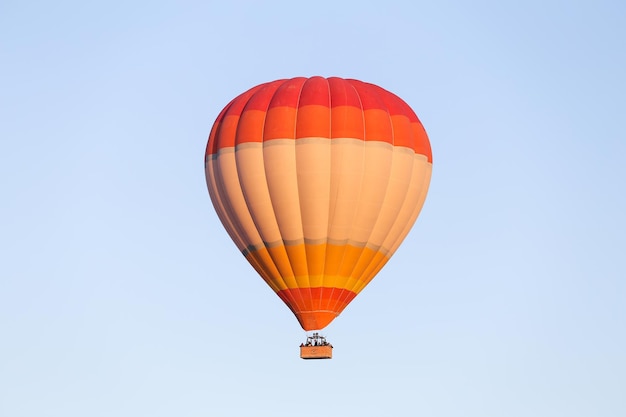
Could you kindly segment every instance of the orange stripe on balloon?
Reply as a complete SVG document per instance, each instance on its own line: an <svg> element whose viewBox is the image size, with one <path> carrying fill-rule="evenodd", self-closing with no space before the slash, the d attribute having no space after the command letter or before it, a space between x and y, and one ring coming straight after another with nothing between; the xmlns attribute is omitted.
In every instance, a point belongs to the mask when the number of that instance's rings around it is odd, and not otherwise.
<svg viewBox="0 0 626 417"><path fill-rule="evenodd" d="M334 276L338 275L338 271L342 261L347 245L343 244L332 244L330 243L326 245L326 249L324 267L324 275Z"/></svg>
<svg viewBox="0 0 626 417"><path fill-rule="evenodd" d="M347 277L351 276L354 266L358 260L364 247L358 247L350 245L346 245L345 249L343 252L340 265L338 269L338 275Z"/></svg>
<svg viewBox="0 0 626 417"><path fill-rule="evenodd" d="M257 110L250 110L246 109L242 114L237 127L235 143L237 145L244 143L255 142L262 142L265 119L266 115L265 111Z"/></svg>
<svg viewBox="0 0 626 417"><path fill-rule="evenodd" d="M325 244L305 244L306 255L308 266L308 276L322 276L324 272L324 268L326 253L326 249L327 245Z"/></svg>
<svg viewBox="0 0 626 417"><path fill-rule="evenodd" d="M296 278L301 277L308 277L307 260L306 251L303 244L298 244L296 245L288 245L284 246L288 257L287 261L288 261L293 272ZM298 282L298 286L302 286L302 282Z"/></svg>
<svg viewBox="0 0 626 417"><path fill-rule="evenodd" d="M390 119L388 114L386 111L378 109L369 109L363 111L365 123L365 141L383 141L389 143L393 143L393 132Z"/></svg>
<svg viewBox="0 0 626 417"><path fill-rule="evenodd" d="M331 122L331 138L351 138L364 140L365 133L365 129L362 110L356 107L345 105L340 106L333 106L331 110L330 120Z"/></svg>
<svg viewBox="0 0 626 417"><path fill-rule="evenodd" d="M393 128L393 142L394 146L403 146L414 150L415 139L413 134L413 130L410 122L408 118L404 115L393 115L390 117Z"/></svg>
<svg viewBox="0 0 626 417"><path fill-rule="evenodd" d="M221 149L230 147L234 147L235 143L236 134L237 128L239 121L240 115L226 115L222 120L218 126L214 142L216 144L212 146L212 153L215 154Z"/></svg>
<svg viewBox="0 0 626 417"><path fill-rule="evenodd" d="M375 256L378 251L365 247L361 252L358 261L354 264L354 268L352 272L351 271L351 276L360 278L364 276L364 271L368 268Z"/></svg>
<svg viewBox="0 0 626 417"><path fill-rule="evenodd" d="M235 131L239 121L240 116L252 96L258 91L264 88L267 84L262 84L252 88L241 94L231 101L219 114L213 126L207 145L206 155L215 154L221 149L234 146L235 136ZM268 84L280 85L281 79Z"/></svg>
<svg viewBox="0 0 626 417"><path fill-rule="evenodd" d="M286 80L278 80L255 87L237 97L220 113L211 132L207 146L207 155L217 153L219 149L234 146L233 129L244 122L236 117L249 110L268 111L263 126L263 137L254 139L246 129L237 140L238 143L268 140L279 138L294 138L293 124L298 123L298 137L363 138L365 129L367 133L367 140L382 141L408 147L428 157L429 162L433 162L429 142L419 119L409 106L403 100L391 93L375 85L355 80L347 80L335 77L327 79L320 77L313 77L309 79L300 77ZM326 133L326 126L318 129L313 122L314 115L319 115L322 120L329 119L330 133ZM397 121L408 118L412 126L413 135L406 135L404 122L397 126ZM382 115L392 116L394 130L392 136L390 127L391 123ZM321 106L305 110L310 105ZM323 107L331 107L331 114ZM363 126L363 118L369 121ZM294 110L300 105L299 112Z"/></svg>
<svg viewBox="0 0 626 417"><path fill-rule="evenodd" d="M270 107L267 112L265 121L265 125L263 133L263 141L266 141L274 139L295 139L296 123L296 108L292 107L282 106L280 107Z"/></svg>
<svg viewBox="0 0 626 417"><path fill-rule="evenodd" d="M319 105L307 105L298 108L296 124L296 138L320 137L325 138L331 138L331 112L329 106Z"/></svg>
<svg viewBox="0 0 626 417"><path fill-rule="evenodd" d="M413 137L415 138L414 145L415 152L418 154L424 155L428 158L428 162L432 164L433 161L432 156L432 151L429 139L425 130L422 124L417 122L412 123Z"/></svg>

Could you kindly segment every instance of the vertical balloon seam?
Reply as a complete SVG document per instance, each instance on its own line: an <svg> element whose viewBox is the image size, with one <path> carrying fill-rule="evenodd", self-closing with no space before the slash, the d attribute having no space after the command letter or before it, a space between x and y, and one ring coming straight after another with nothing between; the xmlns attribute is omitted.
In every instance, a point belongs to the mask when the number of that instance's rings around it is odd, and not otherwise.
<svg viewBox="0 0 626 417"><path fill-rule="evenodd" d="M426 194L428 190L428 185L430 181L430 174L426 174L422 179L422 184L421 191L411 215L409 216L406 224L398 234L397 238L388 246L389 252L389 256L382 259L376 267L379 271L382 268L396 251L408 235L416 221L422 209ZM399 218L394 224L392 228L396 226L400 220ZM377 274L373 274L372 279L373 277ZM428 163L431 167L433 166L429 163ZM417 156L421 154L416 154Z"/></svg>
<svg viewBox="0 0 626 417"><path fill-rule="evenodd" d="M373 252L370 259L366 260L367 264L360 266L359 277L359 281L355 283L354 292L358 293L364 289L389 259L392 253L386 250L384 245L385 239L378 244L373 244L372 237L380 226L381 216L387 217L385 207L389 207L392 202L388 201L391 177L388 177L388 184L382 210L380 211L367 242L367 247ZM376 86L369 85L385 105L391 128L393 133L392 137L394 149L392 157L391 174L394 170L394 161L397 165L398 146L405 142L404 138L400 138L396 135L402 134L402 131L396 132L393 118L390 113L391 108L387 102L394 99L399 100L399 98L386 90ZM393 217L397 223L400 206L408 201L409 193L409 183L407 183L402 201L396 209ZM411 172L414 168L414 164L411 164ZM410 150L414 155L414 150ZM367 253L363 251L362 255ZM410 123L409 119L406 123Z"/></svg>
<svg viewBox="0 0 626 417"><path fill-rule="evenodd" d="M215 181L217 188L216 192L222 197L218 199L223 205L223 215L230 221L227 223L223 223L227 230L229 230L228 225L230 224L232 227L231 231L241 236L247 236L240 221L233 216L229 216L228 212L233 210L230 199L226 195L226 191L224 190L223 179L223 173L220 167L220 159L219 157L214 160L215 164L214 171L215 177ZM242 238L241 242L245 242L250 239Z"/></svg>
<svg viewBox="0 0 626 417"><path fill-rule="evenodd" d="M297 123L299 112L299 106L302 94L308 80L307 78L301 87L295 105L295 114L293 138L294 138L294 152L293 156L295 163L295 168L296 176L298 171L297 158L297 152L296 148L298 139L296 135ZM304 294L302 294L302 291L296 291L304 297L308 296L309 306L313 306L313 294L312 294L310 277L308 275L308 262L306 250L306 246L304 248L304 254L305 258L304 260L307 270L307 275L303 279L306 283ZM298 192L299 209L302 211L302 204L301 195L299 187L299 183L297 183L296 191ZM303 237L303 245L306 245L303 225L301 223L302 229L301 234ZM301 310L303 313L305 310Z"/></svg>
<svg viewBox="0 0 626 417"><path fill-rule="evenodd" d="M333 312L335 317L339 316L341 308L339 303L345 289L334 286L330 288L330 293L326 305L326 310ZM338 262L338 265L335 271L335 278L339 272L339 267L343 261L346 253L346 246L348 243L348 239L346 239L345 245L337 246L342 248L341 258ZM332 140L337 138L332 138L332 109L333 107L331 87L329 82L330 101L331 121L331 158L333 157L332 148L333 144ZM331 171L330 183L332 184L335 176L337 176L337 181L341 181L341 176L336 174ZM330 226L333 222L330 217L330 205L329 208L329 217L327 233L328 237L330 234ZM328 254L331 246L327 243L326 248L326 258L328 258ZM345 80L341 78L336 79L341 82L344 88L346 84ZM339 201L338 200L336 195L334 199L335 209ZM337 185L337 190L340 190L340 184ZM336 215L336 208L333 212L333 215ZM324 274L326 274L326 266L324 269ZM358 97L358 95L355 90L356 97ZM336 291L339 294L335 295ZM331 162L331 168L332 166L332 160Z"/></svg>
<svg viewBox="0 0 626 417"><path fill-rule="evenodd" d="M244 239L241 237L230 220L225 214L223 204L217 193L217 184L215 180L214 164L217 157L217 153L214 154L210 148L215 144L216 139L219 135L221 130L223 117L231 106L233 99L222 111L214 124L212 134L210 134L205 155L205 169L207 186L210 198L217 214L226 231L241 252L241 247L245 247ZM208 160L212 160L211 164Z"/></svg>
<svg viewBox="0 0 626 417"><path fill-rule="evenodd" d="M363 139L360 143L362 147L361 176L358 201L362 201L363 196L367 185L364 177L366 168L367 154L367 140L368 142L366 123L365 110L360 92L353 82L347 82L355 92L360 104L363 130ZM357 294L353 289L355 284L359 279L352 274L357 261L352 259L353 268L346 276L347 280L345 286L341 290L340 294L335 303L334 310L343 311L354 298ZM349 253L350 245L361 254L365 249L365 241L358 241L350 238L354 236L354 222L357 218L357 211L355 211L352 223L348 235L348 239L344 253L339 267L340 271L345 263L350 268L350 263L346 257ZM351 282L352 287L349 286Z"/></svg>
<svg viewBox="0 0 626 417"><path fill-rule="evenodd" d="M216 142L220 136L224 117L228 112L236 98L235 98L223 109L215 122L207 144L207 150L205 156L205 171L207 175L207 184L212 203L218 215L227 232L235 242L236 246L241 250L239 246L245 246L244 240L236 229L228 217L225 212L224 204L219 196L219 185L216 179L217 171L216 165L218 164L217 159L219 154ZM214 154L212 152L213 144L216 149ZM215 184L215 190L211 185L212 180ZM234 235L238 239L233 239ZM212 160L210 164L209 160Z"/></svg>
<svg viewBox="0 0 626 417"><path fill-rule="evenodd" d="M382 197L380 206L376 215L376 219L373 224L366 239L362 250L353 266L353 268L350 274L353 277L364 256L368 256L368 249L370 249L371 238L372 234L381 214L389 187L389 182L392 167L390 163L387 179L387 185L385 188L385 196ZM361 83L364 88L369 90L369 92L374 94L380 103L384 105L383 109L386 113L388 117L388 121L392 134L392 147L394 138L393 133L393 125L388 109L380 95L379 92L372 88L369 84ZM360 275L355 281L352 288L349 289L353 292L358 293L356 290L360 287L359 283L364 278ZM365 166L364 169L368 169ZM365 144L368 143L364 141Z"/></svg>
<svg viewBox="0 0 626 417"><path fill-rule="evenodd" d="M219 152L217 142L221 135L221 131L223 124L224 115L227 114L232 104L236 100L232 100L222 111L215 122L207 144L205 156L205 169L207 185L212 203L218 216L226 231L244 257L246 244L241 231L237 230L237 227L229 217L222 197L220 197L219 183L216 179L216 175L220 175L216 166ZM260 268L258 262L251 262L253 267L270 287L275 287L269 278L269 275ZM215 147L215 153L213 153L213 147Z"/></svg>
<svg viewBox="0 0 626 417"><path fill-rule="evenodd" d="M256 238L250 235L240 221L237 221L237 216L232 216L227 213L232 212L233 202L228 194L224 185L225 180L217 181L218 186L218 190L223 197L221 199L225 205L225 215L231 218L236 230L240 228L246 248L243 252L249 262L255 270L262 264L271 269L272 266L277 270L276 265L266 265L259 253L259 249L251 243L255 241L263 242L249 209L247 212L251 222L255 225ZM241 104L242 110L238 116L233 139L233 147L219 147L218 152L218 166L221 162L222 154L233 152L233 161L235 165L235 174L240 185L239 191L244 202L246 201L238 174L237 167L237 160L235 156L236 150L235 143L237 132L239 128L241 115L245 106L252 97L263 88L256 88L249 90L248 94L244 93L238 97L239 104ZM272 288L277 287L273 280L271 274L260 274L262 278L269 278L268 285ZM216 173L223 178L224 172L220 169L215 169ZM226 138L221 134L215 138L221 142ZM273 275L280 277L280 274Z"/></svg>
<svg viewBox="0 0 626 417"><path fill-rule="evenodd" d="M369 272L375 269L378 269L378 273L382 267L390 258L393 254L388 248L384 246L385 240L384 238L379 244L373 244L368 240L367 246L375 252L381 254L381 260L376 260L375 254L368 264L363 268L361 275L361 282L356 285L357 292L359 292L367 286L372 281L373 275ZM397 222L399 214L403 205L405 205L408 200L410 188L410 182L406 187L404 196L401 203L397 205L394 215L392 225L388 230L393 231L393 224ZM373 231L374 233L381 220L380 215L374 226ZM397 158L397 148L393 156ZM415 168L413 163L411 166L411 171ZM381 264L380 269L376 266ZM387 199L387 194L385 197L385 202ZM386 205L384 201L383 205Z"/></svg>
<svg viewBox="0 0 626 417"><path fill-rule="evenodd" d="M227 232L242 254L270 287L276 291L278 287L272 280L272 272L264 270L261 266L262 264L254 247L247 244L246 241L250 241L250 238L244 238L249 235L239 221L233 216L229 216L228 212L233 210L227 207L232 207L230 198L226 194L220 182L216 177L223 177L221 170L214 166L207 169L207 180L213 183L213 185L209 184L209 193L219 218ZM217 155L213 156L211 165L219 164ZM225 153L222 148L218 153ZM273 265L265 265L269 269ZM226 152L235 152L231 149Z"/></svg>
<svg viewBox="0 0 626 417"><path fill-rule="evenodd" d="M295 314L299 321L298 312L306 311L307 301L302 291L291 291L293 290L286 285L286 290L281 292L284 296L293 299L294 301L299 298L300 302L294 303L292 310ZM281 236L281 240L280 244L285 251L285 255L289 262L289 265L297 283L298 278L293 267L292 260L287 249L288 243L284 238L284 232L281 227L277 217L276 219L279 232ZM299 78L291 78L293 79L284 80L276 90L274 94L268 103L268 107L276 97L278 98L281 88L288 83L298 79ZM295 161L295 133L297 118L297 104L296 102L294 117L294 130L292 135L294 139L294 152L293 156ZM276 217L276 213L274 203L275 199L270 199L274 209L274 214ZM309 288L308 294L310 303L312 296ZM268 189L269 191L269 183L267 183L267 174L265 177ZM306 250L303 247L304 253L306 257ZM263 138L263 146L265 146L265 141ZM301 93L302 87L301 88L298 97Z"/></svg>
<svg viewBox="0 0 626 417"><path fill-rule="evenodd" d="M330 247L329 240L331 229L331 225L336 214L336 209L338 202L337 195L333 199L331 196L331 201L334 201L335 208L332 211L329 205L329 217L327 226L325 256L325 264L323 272L325 279L326 277L326 261L329 255ZM332 149L333 143L332 128L333 121L332 117L333 99L333 94L330 82L327 81L329 90L330 120L330 129L331 151L331 169L330 182L329 186L332 191L333 175L332 168L333 164L332 162L333 154ZM330 289L330 293L327 299L325 309L338 315L334 308L330 308L336 288L333 285ZM342 176L338 175L338 180L340 180ZM331 213L333 214L333 218L331 220ZM337 190L339 190L339 186L337 186ZM343 249L345 252L345 245ZM341 80L344 84L345 81Z"/></svg>
<svg viewBox="0 0 626 417"><path fill-rule="evenodd" d="M289 286L280 272L277 276L279 280L283 283L284 288L288 290L282 292L282 297L277 294L285 303L290 310L295 313L298 310L305 308L306 304L305 300L300 295L289 290ZM286 258L289 259L289 253L286 248L285 242L282 238L283 234L280 228L272 198L270 198L270 203L272 203L272 212L277 225L278 230L281 236L281 241L276 243L270 242L263 242L272 261L276 264L276 260L272 254L270 249L270 245L275 244L277 248L281 247L284 252ZM272 102L277 95L280 94L280 90L283 85L292 80L281 80L274 91L271 97L268 99L263 120L263 125L261 135L261 139L262 147L265 147L264 135L268 110ZM268 190L268 194L271 196L264 158L261 158L264 168L264 173L265 185ZM296 276L294 269L290 261L288 265L295 280ZM281 297L291 300L289 304Z"/></svg>
<svg viewBox="0 0 626 417"><path fill-rule="evenodd" d="M356 278L350 290L356 294L358 294L368 283L366 280L366 272L369 267L370 263L374 261L376 254L381 247L372 243L372 236L383 212L384 202L383 202L368 236L364 244L363 248L353 266L351 276Z"/></svg>
<svg viewBox="0 0 626 417"><path fill-rule="evenodd" d="M301 187L298 164L298 138L297 134L298 126L298 119L300 116L300 102L302 98L303 91L308 88L307 84L310 82L311 78L307 78L302 85L295 107L296 108L294 128L293 138L294 138L293 156L295 169L296 181L296 188L298 195L298 204L300 208L301 224L302 230L301 232L304 257L304 265L305 269L303 278L307 281L305 287L308 294L308 310L302 310L305 311L313 311L313 291L311 287L311 278L309 274L309 262L307 250L307 240L304 231L304 219L302 219L302 211L303 205Z"/></svg>
<svg viewBox="0 0 626 417"><path fill-rule="evenodd" d="M391 258L395 253L395 249L388 252L388 256L386 256L380 259L377 264L368 270L368 281L362 284L361 289L365 288L369 282L378 274ZM401 243L407 236L411 228L407 226L397 235L399 235L396 241Z"/></svg>
<svg viewBox="0 0 626 417"><path fill-rule="evenodd" d="M261 236L261 241L266 251L269 259L278 271L274 279L282 284L283 288L289 288L281 270L278 266L275 256L270 248L273 242L266 242ZM276 87L271 97L270 96L265 104L265 112L263 118L263 125L261 133L261 146L263 146L263 134L267 117L267 112L272 99L277 93L285 81L286 80L280 80L276 86L277 82L271 83L266 83L265 86L267 88L271 86ZM289 303L285 303L292 312L294 307L300 308L301 303L303 303L302 299L298 300L290 291L284 292L284 297L290 300L291 306ZM259 225L255 220L254 216L250 213L255 226L259 231ZM265 185L269 190L269 185L267 181L267 175L264 173ZM261 156L260 159L265 171L265 161ZM289 268L291 269L291 273L295 276L293 269L289 263ZM246 107L252 98L252 95L246 103ZM283 244L283 250L285 250L285 256L288 256L284 247L284 241ZM279 228L277 219L275 218L278 228ZM245 187L240 183L242 189ZM273 211L275 217L275 211ZM261 91L262 89L257 90Z"/></svg>
<svg viewBox="0 0 626 417"><path fill-rule="evenodd" d="M239 247L245 247L245 240L240 236L235 227L228 217L225 215L223 207L219 206L218 197L212 187L209 187L209 194L211 197L216 212L227 233L238 248L240 253L246 258L246 249L242 250ZM269 276L259 269L258 266L253 265L253 267L270 286L274 286L269 278ZM208 175L213 175L212 173Z"/></svg>
<svg viewBox="0 0 626 417"><path fill-rule="evenodd" d="M395 251L392 247L385 247L386 239L383 239L377 250L383 255L380 260L371 264L364 270L363 277L364 278L359 290L360 291L365 288L380 271L393 255ZM408 183L405 195L395 214L394 220L389 230L390 232L394 230L394 225L401 221L399 215L403 207L410 202L409 196L411 189L410 182ZM413 150L413 155L411 167L411 178L413 172L415 169L415 154ZM409 218L409 224L408 229L410 230L412 225L411 220L413 218L412 214ZM401 231L398 238L402 238L402 233Z"/></svg>
<svg viewBox="0 0 626 417"><path fill-rule="evenodd" d="M389 244L384 243L388 252L388 256L382 259L373 271L370 271L370 280L378 273L396 251L411 230L418 217L424 203L430 181L432 168L432 153L426 132L419 118L408 104L398 96L393 96L409 119L411 125L410 134L413 140L412 145L414 153L414 161L412 169L416 169L416 164L421 163L422 156L426 159L426 163L430 166L429 170L422 179L422 183L419 189L421 190L412 214L408 217L408 221L403 228L394 241ZM417 136L415 132L416 127L423 133L424 138ZM392 230L396 228L401 219L397 218L392 226ZM382 87L375 86L380 89ZM422 148L426 144L425 149Z"/></svg>
<svg viewBox="0 0 626 417"><path fill-rule="evenodd" d="M332 180L332 161L329 165L328 185L329 201L329 206L327 207L328 215L326 219L326 233L324 243L325 252L323 258L323 264L320 269L322 276L320 292L323 292L328 280L325 273L324 274L327 259L326 257L328 249L329 235L328 231L330 227L330 195ZM328 100L328 135L330 159L332 156L332 97L330 89L330 85L327 79L323 78L327 88ZM318 309L323 311L322 301L320 299Z"/></svg>
<svg viewBox="0 0 626 417"><path fill-rule="evenodd" d="M246 194L246 188L242 182L240 172L240 163L237 154L240 150L241 141L237 140L240 136L241 119L247 110L250 102L256 94L271 85L273 83L266 83L259 86L252 94L247 97L240 98L243 102L240 116L235 127L235 137L233 140L233 150L235 154L235 169L237 174L237 178L248 213L249 216L259 236L260 245L267 247L265 240L261 234L257 222L255 221L255 217L250 207L249 200ZM248 253L258 252L261 248L256 245L250 245L248 248ZM272 260L275 268L278 269L275 261L271 258L271 254L268 253L268 257Z"/></svg>
<svg viewBox="0 0 626 417"><path fill-rule="evenodd" d="M346 301L350 296L349 289L345 287L340 290L340 294L334 301L331 299L328 301L333 303L331 308L328 309L336 312L337 316L338 316L346 305ZM363 130L363 138L361 145L364 149L367 138L367 134L364 111L362 100L358 90L349 80L343 80L343 82L353 90L358 100L360 105ZM337 272L340 273L343 264L346 262L347 258L348 246L358 244L358 242L352 242L350 238L354 227L354 221L357 216L353 216L347 236L347 240L342 252L341 258L338 262ZM363 192L364 182L362 174L361 176L359 190L359 202ZM364 171L365 157L366 159L365 152L362 152L362 162L361 160L362 171ZM351 277L348 274L346 284L348 283Z"/></svg>
<svg viewBox="0 0 626 417"><path fill-rule="evenodd" d="M221 168L221 164L224 153L229 152L226 147L220 146L223 139L223 135L222 131L225 120L229 114L233 106L239 102L244 98L252 95L261 86L256 86L241 94L231 101L220 114L215 122L216 130L213 140L215 149L212 156L213 160L211 171L215 180L216 187L215 191L218 197L218 201L222 206L224 216L229 219L230 224L233 226L233 231L239 235L244 248L249 247L246 242L250 240L245 238L248 234L240 221L234 216L230 216L228 212L233 212L232 202L228 195L223 179L223 173ZM237 117L237 124L239 121L240 113ZM245 257L245 249L242 251ZM231 152L235 152L234 147Z"/></svg>
<svg viewBox="0 0 626 417"><path fill-rule="evenodd" d="M399 149L397 142L397 134L395 129L394 122L389 110L387 106L387 112L391 126L394 150L392 157L392 162L391 171L393 173L394 161L397 165L397 161ZM384 245L384 239L377 245L370 245L377 253L381 253L383 255L383 259L389 259L391 255L390 253L386 253L386 249ZM410 185L409 181L406 186L403 199L394 212L393 218L397 219L402 205L407 202ZM368 277L368 271L371 267L371 263L363 270L363 288L371 281ZM389 185L391 181L391 172L390 174L383 204L385 206L387 201L389 190L390 189ZM381 219L379 216L374 226L372 233L375 231ZM411 164L411 173L414 168L414 164ZM411 148L411 151L414 156L414 152Z"/></svg>
<svg viewBox="0 0 626 417"><path fill-rule="evenodd" d="M425 202L432 174L432 164L429 160L429 155L416 154L416 158L422 156L427 160L425 161L426 167L426 171L424 175L421 179L420 190L413 212L404 228L404 230L398 237L389 247L394 253L396 251L408 234L417 220Z"/></svg>
<svg viewBox="0 0 626 417"><path fill-rule="evenodd" d="M410 125L408 132L411 137L409 141L402 140L401 143L407 142L411 146L411 150L413 154L413 162L411 166L411 174L416 168L418 154L416 151L418 140L415 136L412 124L416 123L421 126L421 123L411 108L400 98L378 86L372 87L381 94L386 94L383 99L395 102L400 111L399 115L407 117ZM386 253L375 265L369 265L364 272L364 281L357 287L358 292L365 288L384 266L395 252L399 244L387 246L387 240L385 239L381 246ZM400 243L405 239L412 227L421 209L423 198L418 197L415 201L416 205L413 210L413 213L407 218L408 222L405 226L398 234L394 242ZM407 193L404 200L402 204L403 206L414 200ZM394 230L401 220L397 215L390 230ZM420 194L425 196L427 188L422 190ZM414 116L415 121L411 122L411 115ZM407 188L407 192L411 190L411 184ZM421 181L427 185L428 181ZM429 155L425 155L427 159Z"/></svg>
<svg viewBox="0 0 626 417"><path fill-rule="evenodd" d="M222 206L223 214L229 221L232 226L231 230L240 236L241 241L244 245L251 240L248 233L237 216L230 215L234 210L231 200L226 189L224 178L224 173L221 164L223 156L229 150L222 148L217 150L216 156L213 160L212 172L215 179L216 189L215 191L218 197L218 201ZM220 141L222 137L221 132L215 138L216 141ZM227 223L223 223L228 230Z"/></svg>
<svg viewBox="0 0 626 417"><path fill-rule="evenodd" d="M412 214L409 218L409 220L405 226L403 231L399 235L397 239L393 242L390 248L394 253L399 247L403 241L408 235L410 231L416 222L422 209L425 202L426 197L432 173L432 164L427 162L428 170L426 174L422 179L422 186L420 187L421 191L417 201L417 203Z"/></svg>
<svg viewBox="0 0 626 417"><path fill-rule="evenodd" d="M235 233L239 236L241 246L245 248L241 251L251 265L268 284L271 288L276 287L271 278L271 273L260 268L260 260L253 246L248 243L257 240L261 241L261 237L256 230L256 237L251 235L243 225L238 216L228 214L234 212L232 200L228 194L225 187L223 178L225 174L224 170L220 168L221 162L224 154L232 153L234 159L235 149L220 147L218 142L217 146L218 150L213 160L214 164L212 171L216 183L217 203L222 205L222 214L227 221L224 225L227 231ZM224 138L221 132L221 125L220 132L215 137L216 141L221 142ZM267 269L273 265L266 265Z"/></svg>
<svg viewBox="0 0 626 417"><path fill-rule="evenodd" d="M273 207L273 211L276 217L278 227L278 231L281 237L280 246L285 253L285 258L291 268L294 278L294 282L297 283L300 277L294 267L294 261L290 255L294 255L293 250L300 250L296 244L291 251L287 250L289 245L293 245L294 242L289 242L284 239L285 234L280 222L278 220L279 216L274 204L276 197L269 200ZM302 291L298 291L299 284L297 287L289 286L277 295L282 299L282 297L301 300L299 303L294 303L290 307L300 322L299 312L307 310L307 306L310 302L311 297L310 295L308 301ZM283 81L270 101L270 107L274 100L285 101L281 99L282 90L289 88L297 82L302 81L303 85L305 80L302 76ZM289 139L290 144L295 150L295 130L289 133L292 138L285 137L284 139ZM292 103L286 102L285 104L293 108L294 112L293 117L293 128L295 129L296 117L297 117L296 108ZM306 255L304 245L302 245L300 253L304 256ZM273 187L269 187L269 177L266 175L268 191ZM264 132L263 137L263 142L265 147L265 137L267 136ZM295 190L297 193L297 182Z"/></svg>
<svg viewBox="0 0 626 417"><path fill-rule="evenodd" d="M405 148L412 153L411 160L410 171L406 173L412 179L415 168L416 144L417 140L414 136L411 115L418 119L409 106L401 98L390 92L378 86L372 85L373 89L378 92L387 107L393 133L394 149L393 162L397 162L398 152L401 152L401 148ZM372 261L363 271L363 280L359 287L359 291L369 284L391 257L395 251L390 247L386 246L387 238L385 238L376 246L376 250L380 255L380 259ZM399 204L394 204L393 216L388 219L393 219L389 231L391 232L396 228L393 226L402 220L398 217L402 211L402 207L410 201L411 185L411 181L408 181L404 189L404 197ZM377 220L374 230L378 227L379 223ZM402 129L404 123L408 129ZM393 109L394 115L390 114ZM399 130L395 129L397 126Z"/></svg>
<svg viewBox="0 0 626 417"><path fill-rule="evenodd" d="M300 313L307 311L307 306L312 305L313 297L310 287L310 281L308 275L301 277L297 277L295 273L295 268L291 267L294 269L294 276L297 282L301 279L305 279L309 282L306 287L306 292L300 291L293 291L289 290L290 293L293 293L302 300L302 306L299 305L296 316L300 323ZM298 171L297 162L297 149L297 139L296 135L299 103L302 93L308 79L306 79L302 82L297 98L296 103L293 103L294 108L293 133L292 131L293 143L293 148L294 168L296 176ZM303 238L302 242L303 242L302 252L304 256L304 263L307 268L307 275L308 273L308 263L304 237L304 229L301 230L301 234ZM301 212L301 205L299 185L296 178L296 191L298 195L299 208ZM287 256L291 265L298 261L291 258L287 250ZM288 244L283 238L283 244L286 248ZM299 78L292 78L286 82L290 82ZM300 324L304 329L304 323ZM303 228L302 221L300 225ZM281 237L283 234L281 230ZM308 300L306 299L308 295Z"/></svg>

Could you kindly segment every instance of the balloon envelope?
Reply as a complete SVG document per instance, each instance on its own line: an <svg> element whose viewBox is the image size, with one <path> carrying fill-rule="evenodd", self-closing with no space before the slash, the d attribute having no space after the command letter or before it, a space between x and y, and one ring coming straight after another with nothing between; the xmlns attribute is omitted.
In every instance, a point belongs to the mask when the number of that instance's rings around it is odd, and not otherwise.
<svg viewBox="0 0 626 417"><path fill-rule="evenodd" d="M394 253L413 225L423 205L431 177L432 155L428 137L419 119L407 104L395 95L373 84L342 78L300 77L261 84L239 95L224 108L217 118L210 133L205 156L206 179L212 202L223 225L241 252L264 280L292 311L304 330L319 330L328 325L374 277Z"/></svg>

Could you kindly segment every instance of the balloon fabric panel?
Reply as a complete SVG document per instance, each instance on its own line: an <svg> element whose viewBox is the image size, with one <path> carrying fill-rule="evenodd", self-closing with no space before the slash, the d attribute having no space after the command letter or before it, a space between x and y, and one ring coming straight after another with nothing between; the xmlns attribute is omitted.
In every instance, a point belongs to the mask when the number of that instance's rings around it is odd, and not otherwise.
<svg viewBox="0 0 626 417"><path fill-rule="evenodd" d="M403 100L379 87L358 81L338 78L299 78L279 80L254 87L233 100L219 115L210 133L205 160L206 177L211 199L221 221L232 239L252 266L293 312L304 330L321 330L340 314L386 263L408 233L424 203L432 168L432 156L427 135L417 116Z"/></svg>

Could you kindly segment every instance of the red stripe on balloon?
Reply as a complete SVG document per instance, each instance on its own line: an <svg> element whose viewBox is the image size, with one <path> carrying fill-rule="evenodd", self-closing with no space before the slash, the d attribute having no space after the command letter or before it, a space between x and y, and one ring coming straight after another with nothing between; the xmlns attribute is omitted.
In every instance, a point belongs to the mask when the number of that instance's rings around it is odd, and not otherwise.
<svg viewBox="0 0 626 417"><path fill-rule="evenodd" d="M211 131L206 151L207 156L215 154L221 149L247 142L260 142L277 138L294 139L313 136L334 138L343 137L389 142L396 146L408 147L417 153L425 155L432 163L432 154L428 138L418 117L406 102L392 93L376 85L356 80L335 77L325 78L316 76L309 78L300 77L269 82L250 89L233 100L218 116ZM318 128L315 120L316 114L329 121L321 120ZM253 125L241 127L246 120L251 120ZM329 107L333 112L320 111L324 107ZM406 118L410 124L403 122L401 118ZM300 112L304 120L298 120ZM321 106L316 109L307 106ZM296 123L299 127L296 135Z"/></svg>
<svg viewBox="0 0 626 417"><path fill-rule="evenodd" d="M324 328L345 309L345 307L355 298L356 293L345 289L324 287L288 289L277 292L278 296L284 301L296 317L305 331L320 330ZM305 309L299 309L299 306L293 305L293 301L299 297L303 298L305 305ZM328 306L334 306L329 309Z"/></svg>
<svg viewBox="0 0 626 417"><path fill-rule="evenodd" d="M322 310L330 310L338 314L352 301L357 294L351 291L342 288L322 287L302 287L300 288L293 288L282 290L277 292L278 296L296 313L303 312L314 312ZM304 300L304 310L298 311L298 306L292 305L292 299ZM330 309L326 306L332 306Z"/></svg>

